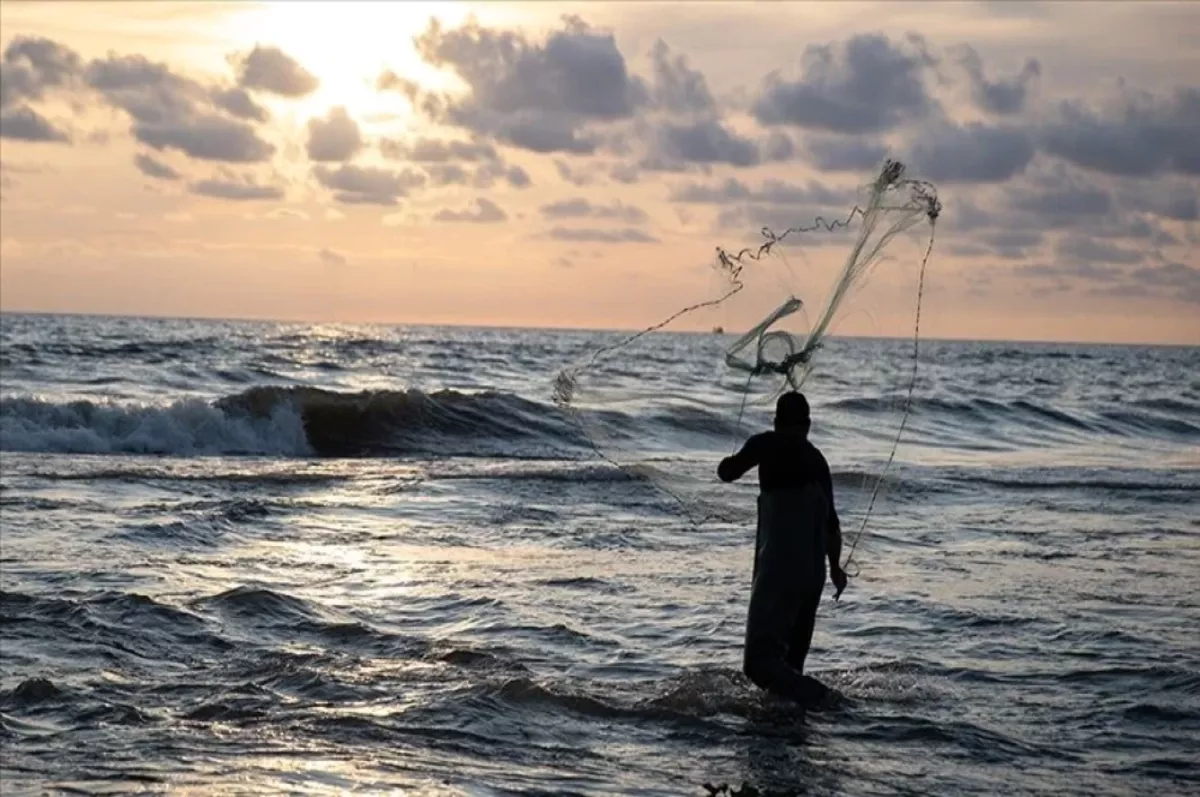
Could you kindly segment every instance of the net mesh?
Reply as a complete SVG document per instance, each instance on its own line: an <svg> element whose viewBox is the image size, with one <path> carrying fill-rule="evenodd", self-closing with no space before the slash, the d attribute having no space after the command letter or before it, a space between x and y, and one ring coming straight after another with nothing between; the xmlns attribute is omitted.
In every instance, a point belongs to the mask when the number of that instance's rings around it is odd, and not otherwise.
<svg viewBox="0 0 1200 797"><path fill-rule="evenodd" d="M803 389L848 298L860 289L887 255L892 240L921 225L928 225L928 239L918 268L911 361L897 429L883 467L863 479L860 522L849 544L849 561L880 493L904 429L916 378L925 269L930 256L941 205L933 184L907 178L903 164L888 160L872 182L863 187L865 198L842 218L828 222L823 218L776 233L764 227L760 245L733 252L717 247L715 265L722 284L714 298L688 305L657 323L600 347L556 376L553 399L573 415L598 455L674 499L692 523L744 521L754 510L748 489L721 490L715 484L715 461L740 444L747 425L769 426L772 401L786 389ZM846 258L807 329L789 330L807 310L804 300L761 279L760 294L775 295L773 310L730 343L725 335L678 334L672 328L680 322L727 306L742 295L752 277L774 270L764 266L773 261L795 277L783 249L820 234L852 234ZM786 288L794 279L776 280Z"/></svg>

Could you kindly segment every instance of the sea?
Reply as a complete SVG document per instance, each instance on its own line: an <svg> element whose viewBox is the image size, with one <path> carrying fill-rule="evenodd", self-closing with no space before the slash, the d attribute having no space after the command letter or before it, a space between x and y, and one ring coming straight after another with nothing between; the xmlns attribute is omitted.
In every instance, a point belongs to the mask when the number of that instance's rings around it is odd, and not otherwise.
<svg viewBox="0 0 1200 797"><path fill-rule="evenodd" d="M847 539L856 538L851 583L839 600L824 596L806 671L836 689L840 699L807 712L760 693L740 672L753 551L753 474L732 487L715 479L716 456L770 421L765 403L734 419L711 383L730 335L659 332L647 342L662 352L644 371L685 388L688 402L610 405L604 421L657 452L659 472L625 465L621 447L598 446L581 414L554 402L555 375L625 333L6 314L0 317L0 790L5 794L793 795L1200 795L1200 348L921 340L903 434L896 436L913 341L831 337L805 389L813 409L813 438L829 460ZM742 507L718 519L698 520L670 494L668 476L704 486L709 503ZM866 524L859 524L875 486L884 484ZM623 362L636 382L639 354Z"/></svg>

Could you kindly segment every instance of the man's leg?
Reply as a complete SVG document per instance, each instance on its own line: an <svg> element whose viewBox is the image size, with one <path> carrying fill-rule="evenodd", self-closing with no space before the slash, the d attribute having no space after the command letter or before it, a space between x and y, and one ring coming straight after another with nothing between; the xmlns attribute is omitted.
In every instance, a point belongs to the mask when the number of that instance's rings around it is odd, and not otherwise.
<svg viewBox="0 0 1200 797"><path fill-rule="evenodd" d="M813 677L803 674L805 661L810 648L818 607L821 597L821 590L806 592L801 598L786 657L787 662L796 672L801 674L803 694L802 702L811 703L821 701L828 697L831 691L828 687Z"/></svg>
<svg viewBox="0 0 1200 797"><path fill-rule="evenodd" d="M803 673L805 661L810 648L818 607L821 597L821 590L807 592L802 596L794 624L790 636L786 658L787 662L798 672Z"/></svg>
<svg viewBox="0 0 1200 797"><path fill-rule="evenodd" d="M813 698L815 681L804 676L787 662L788 644L792 630L796 625L801 602L789 574L769 572L774 568L761 568L753 586L747 622L743 669L748 678L759 687L774 694L800 702L810 702Z"/></svg>
<svg viewBox="0 0 1200 797"><path fill-rule="evenodd" d="M788 663L789 647L798 622L807 622L810 640L812 617L800 621L803 610L815 615L815 603L808 600L815 588L817 602L824 576L806 572L802 565L809 560L823 568L823 559L812 557L806 543L820 542L814 535L824 522L823 499L815 486L800 491L787 490L760 494L756 543L755 571L747 623L744 668L746 674L758 687L802 703L811 702L819 683L802 675L799 669Z"/></svg>

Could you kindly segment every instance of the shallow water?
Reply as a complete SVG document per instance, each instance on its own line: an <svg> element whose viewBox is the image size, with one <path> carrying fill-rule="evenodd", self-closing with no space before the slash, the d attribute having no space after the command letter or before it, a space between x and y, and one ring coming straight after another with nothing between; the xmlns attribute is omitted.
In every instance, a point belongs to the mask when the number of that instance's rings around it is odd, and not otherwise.
<svg viewBox="0 0 1200 797"><path fill-rule="evenodd" d="M1200 790L1193 752L1200 746L1200 613L1200 349L925 342L909 429L854 559L861 571L839 603L822 603L809 667L846 697L844 704L805 716L760 696L738 672L749 583L753 485L711 490L741 513L696 528L668 494L605 461L550 399L553 374L609 337L597 333L327 326L4 315L0 328L0 733L4 794L71 788L86 792L335 793L400 789L416 794L707 794L704 783L812 794L1181 794ZM890 445L909 342L834 340L807 389L841 504L852 522ZM680 473L707 473L734 431L725 397L699 386L708 413L665 401L603 415L605 429L628 429ZM661 363L625 363L636 379L674 367L709 373L721 338L666 335ZM742 428L763 424L766 414L752 408Z"/></svg>

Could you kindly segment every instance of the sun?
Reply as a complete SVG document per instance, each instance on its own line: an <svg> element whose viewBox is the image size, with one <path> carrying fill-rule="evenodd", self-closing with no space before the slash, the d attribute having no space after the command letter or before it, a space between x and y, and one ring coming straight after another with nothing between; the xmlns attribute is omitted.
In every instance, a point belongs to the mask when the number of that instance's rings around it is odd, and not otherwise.
<svg viewBox="0 0 1200 797"><path fill-rule="evenodd" d="M481 11L468 3L446 2L305 2L258 3L231 13L224 26L230 39L241 49L259 45L279 47L319 79L320 87L312 94L293 104L298 116L322 115L331 107L344 106L350 115L362 122L396 115L407 103L396 94L376 91L375 82L382 72L389 69L429 90L452 89L455 79L421 60L413 47L413 38L425 30L433 17L446 26L455 26Z"/></svg>

